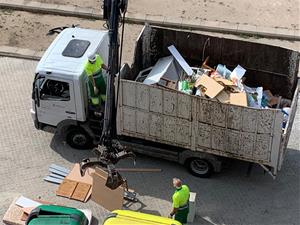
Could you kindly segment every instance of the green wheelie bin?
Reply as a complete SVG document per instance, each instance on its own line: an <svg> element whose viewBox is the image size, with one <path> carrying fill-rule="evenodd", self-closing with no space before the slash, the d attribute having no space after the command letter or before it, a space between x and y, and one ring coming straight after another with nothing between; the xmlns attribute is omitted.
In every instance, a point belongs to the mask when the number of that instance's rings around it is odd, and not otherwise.
<svg viewBox="0 0 300 225"><path fill-rule="evenodd" d="M30 213L30 214L26 222L26 225L57 225L61 224L68 225L88 225L88 220L84 214L84 213L77 209L73 208L54 205L41 205L37 207Z"/></svg>

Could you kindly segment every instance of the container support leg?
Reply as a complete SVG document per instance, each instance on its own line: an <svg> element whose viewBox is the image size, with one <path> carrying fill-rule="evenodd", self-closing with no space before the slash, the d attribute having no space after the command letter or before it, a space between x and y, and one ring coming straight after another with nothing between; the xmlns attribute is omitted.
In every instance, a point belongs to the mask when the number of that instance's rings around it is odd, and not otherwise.
<svg viewBox="0 0 300 225"><path fill-rule="evenodd" d="M276 175L272 173L272 171L264 165L262 164L258 164L274 179L275 180L276 179Z"/></svg>

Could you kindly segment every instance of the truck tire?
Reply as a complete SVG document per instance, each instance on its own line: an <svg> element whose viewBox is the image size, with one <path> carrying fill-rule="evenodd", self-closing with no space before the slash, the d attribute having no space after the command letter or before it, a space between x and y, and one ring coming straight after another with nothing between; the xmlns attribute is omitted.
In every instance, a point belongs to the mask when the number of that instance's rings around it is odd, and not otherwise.
<svg viewBox="0 0 300 225"><path fill-rule="evenodd" d="M83 128L76 127L74 128L72 128L67 131L66 140L67 144L76 149L84 150L92 148L93 146L92 138L88 135L89 134L82 129Z"/></svg>
<svg viewBox="0 0 300 225"><path fill-rule="evenodd" d="M186 166L191 174L198 177L205 178L209 178L213 172L213 168L211 164L208 160L199 158L190 158L192 159L188 159L186 163Z"/></svg>

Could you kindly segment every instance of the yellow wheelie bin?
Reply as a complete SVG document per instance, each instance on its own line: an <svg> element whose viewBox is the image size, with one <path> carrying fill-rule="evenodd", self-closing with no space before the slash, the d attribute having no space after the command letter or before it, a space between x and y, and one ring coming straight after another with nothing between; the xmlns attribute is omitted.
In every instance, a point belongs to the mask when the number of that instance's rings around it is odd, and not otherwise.
<svg viewBox="0 0 300 225"><path fill-rule="evenodd" d="M154 215L137 212L132 211L128 210L115 210L108 216L107 217L102 225L182 225L181 223L175 220L168 218Z"/></svg>

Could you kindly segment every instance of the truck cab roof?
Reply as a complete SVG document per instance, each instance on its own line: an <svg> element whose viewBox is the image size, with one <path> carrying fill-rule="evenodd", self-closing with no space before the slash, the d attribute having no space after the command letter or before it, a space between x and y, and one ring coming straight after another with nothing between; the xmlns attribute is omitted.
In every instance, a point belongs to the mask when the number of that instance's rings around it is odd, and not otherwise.
<svg viewBox="0 0 300 225"><path fill-rule="evenodd" d="M49 74L59 74L67 76L73 76L73 79L78 79L82 73L88 55L97 51L98 53L100 47L107 49L108 37L108 32L88 29L76 28L65 28L56 38L49 47L39 62L36 69L36 73ZM104 63L105 61L106 55L104 55Z"/></svg>

